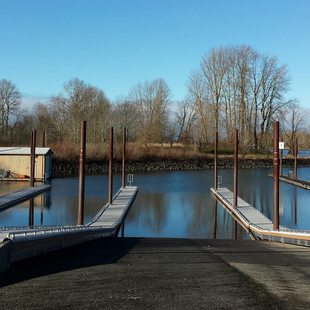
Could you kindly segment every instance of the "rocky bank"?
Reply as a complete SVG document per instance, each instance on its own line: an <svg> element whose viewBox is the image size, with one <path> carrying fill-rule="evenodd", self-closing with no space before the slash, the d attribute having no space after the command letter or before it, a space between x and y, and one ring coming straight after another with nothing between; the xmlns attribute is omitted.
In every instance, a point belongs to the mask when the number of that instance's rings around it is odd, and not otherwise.
<svg viewBox="0 0 310 310"><path fill-rule="evenodd" d="M210 159L189 159L183 160L179 159L153 160L147 160L127 161L126 166L126 172L130 173L139 172L152 172L165 171L188 170L196 170L213 169L214 165L214 161L211 157ZM79 161L69 161L53 159L52 172L52 178L74 176L78 175L79 167ZM93 175L108 174L108 162L103 160L88 160L86 163L86 175ZM268 168L272 167L272 158L268 159L239 159L239 168ZM218 159L218 168L233 168L233 158L228 159ZM298 167L310 166L310 158L302 158L298 160ZM293 167L294 159L283 159L283 167ZM113 165L113 169L116 173L121 171L121 161L115 161Z"/></svg>

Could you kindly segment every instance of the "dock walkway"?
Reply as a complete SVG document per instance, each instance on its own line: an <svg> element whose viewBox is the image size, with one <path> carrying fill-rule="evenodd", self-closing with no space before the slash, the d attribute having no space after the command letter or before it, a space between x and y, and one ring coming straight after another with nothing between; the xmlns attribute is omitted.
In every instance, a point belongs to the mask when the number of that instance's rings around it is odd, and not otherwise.
<svg viewBox="0 0 310 310"><path fill-rule="evenodd" d="M92 222L87 225L93 227L98 227L100 226L111 229L115 229L119 226L129 209L136 195L137 191L137 186L129 186L131 187L126 187L117 192L113 199L112 204L106 204L98 213L94 218Z"/></svg>
<svg viewBox="0 0 310 310"><path fill-rule="evenodd" d="M305 180L297 179L293 179L283 175L280 175L279 178L280 181L285 182L289 184L297 186L305 189L310 190L310 182Z"/></svg>
<svg viewBox="0 0 310 310"><path fill-rule="evenodd" d="M238 196L237 202L237 206L235 209L233 206L233 193L229 189L225 188L217 188L219 189L210 188L216 197L226 209L239 223L250 235L254 239L261 239L279 241L310 246L310 231L306 231L292 230L282 226L281 225L279 230L274 230L272 221L248 203L239 197Z"/></svg>
<svg viewBox="0 0 310 310"><path fill-rule="evenodd" d="M30 227L18 228L6 228L0 229L0 272L8 268L11 263L17 261L34 256L63 248L98 238L115 236L118 232L123 221L133 202L138 191L136 186L121 188L114 196L111 204L106 204L99 212L90 223L84 225L48 226L29 228Z"/></svg>
<svg viewBox="0 0 310 310"><path fill-rule="evenodd" d="M36 196L50 189L52 185L41 185L32 187L31 186L20 189L5 195L1 196L0 197L0 211L4 209L8 208Z"/></svg>

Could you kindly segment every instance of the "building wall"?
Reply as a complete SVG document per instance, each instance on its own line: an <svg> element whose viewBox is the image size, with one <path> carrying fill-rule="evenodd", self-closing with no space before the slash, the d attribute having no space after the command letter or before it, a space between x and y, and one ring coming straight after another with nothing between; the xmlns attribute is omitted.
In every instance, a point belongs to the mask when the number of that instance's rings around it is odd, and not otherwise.
<svg viewBox="0 0 310 310"><path fill-rule="evenodd" d="M30 176L30 156L26 155L1 155L0 158L0 169L10 170L11 172L19 175L23 175ZM50 167L45 167L45 156L40 156L40 155L35 158L35 178L41 179L45 176L46 178L51 177L46 175L47 171L50 170ZM51 156L46 156L49 157Z"/></svg>

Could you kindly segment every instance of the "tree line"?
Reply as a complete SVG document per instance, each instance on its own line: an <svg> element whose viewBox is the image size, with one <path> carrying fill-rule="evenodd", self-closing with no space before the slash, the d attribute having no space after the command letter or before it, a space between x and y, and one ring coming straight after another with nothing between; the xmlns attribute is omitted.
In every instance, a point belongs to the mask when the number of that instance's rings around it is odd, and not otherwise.
<svg viewBox="0 0 310 310"><path fill-rule="evenodd" d="M240 135L240 146L244 152L253 151L258 152L270 149L272 122L280 119L283 137L291 148L293 147L296 135L305 130L303 122L303 112L296 99L287 100L286 95L289 88L290 79L286 65L281 65L275 56L262 55L249 46L228 46L211 50L203 56L199 67L190 74L187 86L187 94L183 101L174 102L168 84L162 79L140 82L133 86L128 95L113 102L106 97L104 91L77 78L67 81L58 95L50 97L46 103L37 102L32 111L23 110L21 104L21 94L13 82L5 79L0 80L0 125L2 145L20 145L28 142L31 129L35 128L39 134L46 132L48 144L66 143L73 144L79 143L79 128L81 120L87 120L87 141L94 144L105 143L108 136L108 128L114 126L117 139L121 140L121 129L124 125L128 130L131 141L147 146L156 143L180 143L203 147L213 142L215 131L218 131L222 143L230 144L233 140L233 129L238 127ZM309 147L309 132L305 140L305 147Z"/></svg>

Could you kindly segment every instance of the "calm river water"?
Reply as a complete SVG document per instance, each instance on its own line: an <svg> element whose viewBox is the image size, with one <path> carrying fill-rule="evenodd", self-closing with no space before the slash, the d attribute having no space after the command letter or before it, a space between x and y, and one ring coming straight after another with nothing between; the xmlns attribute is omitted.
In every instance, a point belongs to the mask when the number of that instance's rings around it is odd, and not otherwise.
<svg viewBox="0 0 310 310"><path fill-rule="evenodd" d="M216 204L210 193L213 180L213 170L205 171L181 171L140 174L134 174L134 185L139 186L139 192L125 222L125 236L207 238L214 238L216 229L216 238L231 238L232 232L232 222L230 217L220 205ZM67 225L75 224L77 216L78 188L78 178L52 179L52 190L34 198L34 225ZM239 196L253 205L271 219L273 215L273 181L268 175L272 169L239 169ZM310 192L284 183L280 182L280 224L289 228L302 229L310 229ZM107 176L87 176L85 186L85 222L90 221L107 201ZM28 201L0 212L0 227L25 226L29 225L29 210L30 202ZM233 189L233 169L223 169L218 172L222 177L222 186ZM23 183L0 183L0 195L27 185ZM299 168L298 173L300 179L310 180L310 168ZM114 188L115 192L120 186L120 176L114 176ZM248 238L241 228L240 233L241 238ZM284 174L288 174L288 169L284 168ZM215 225L215 213L217 221Z"/></svg>

